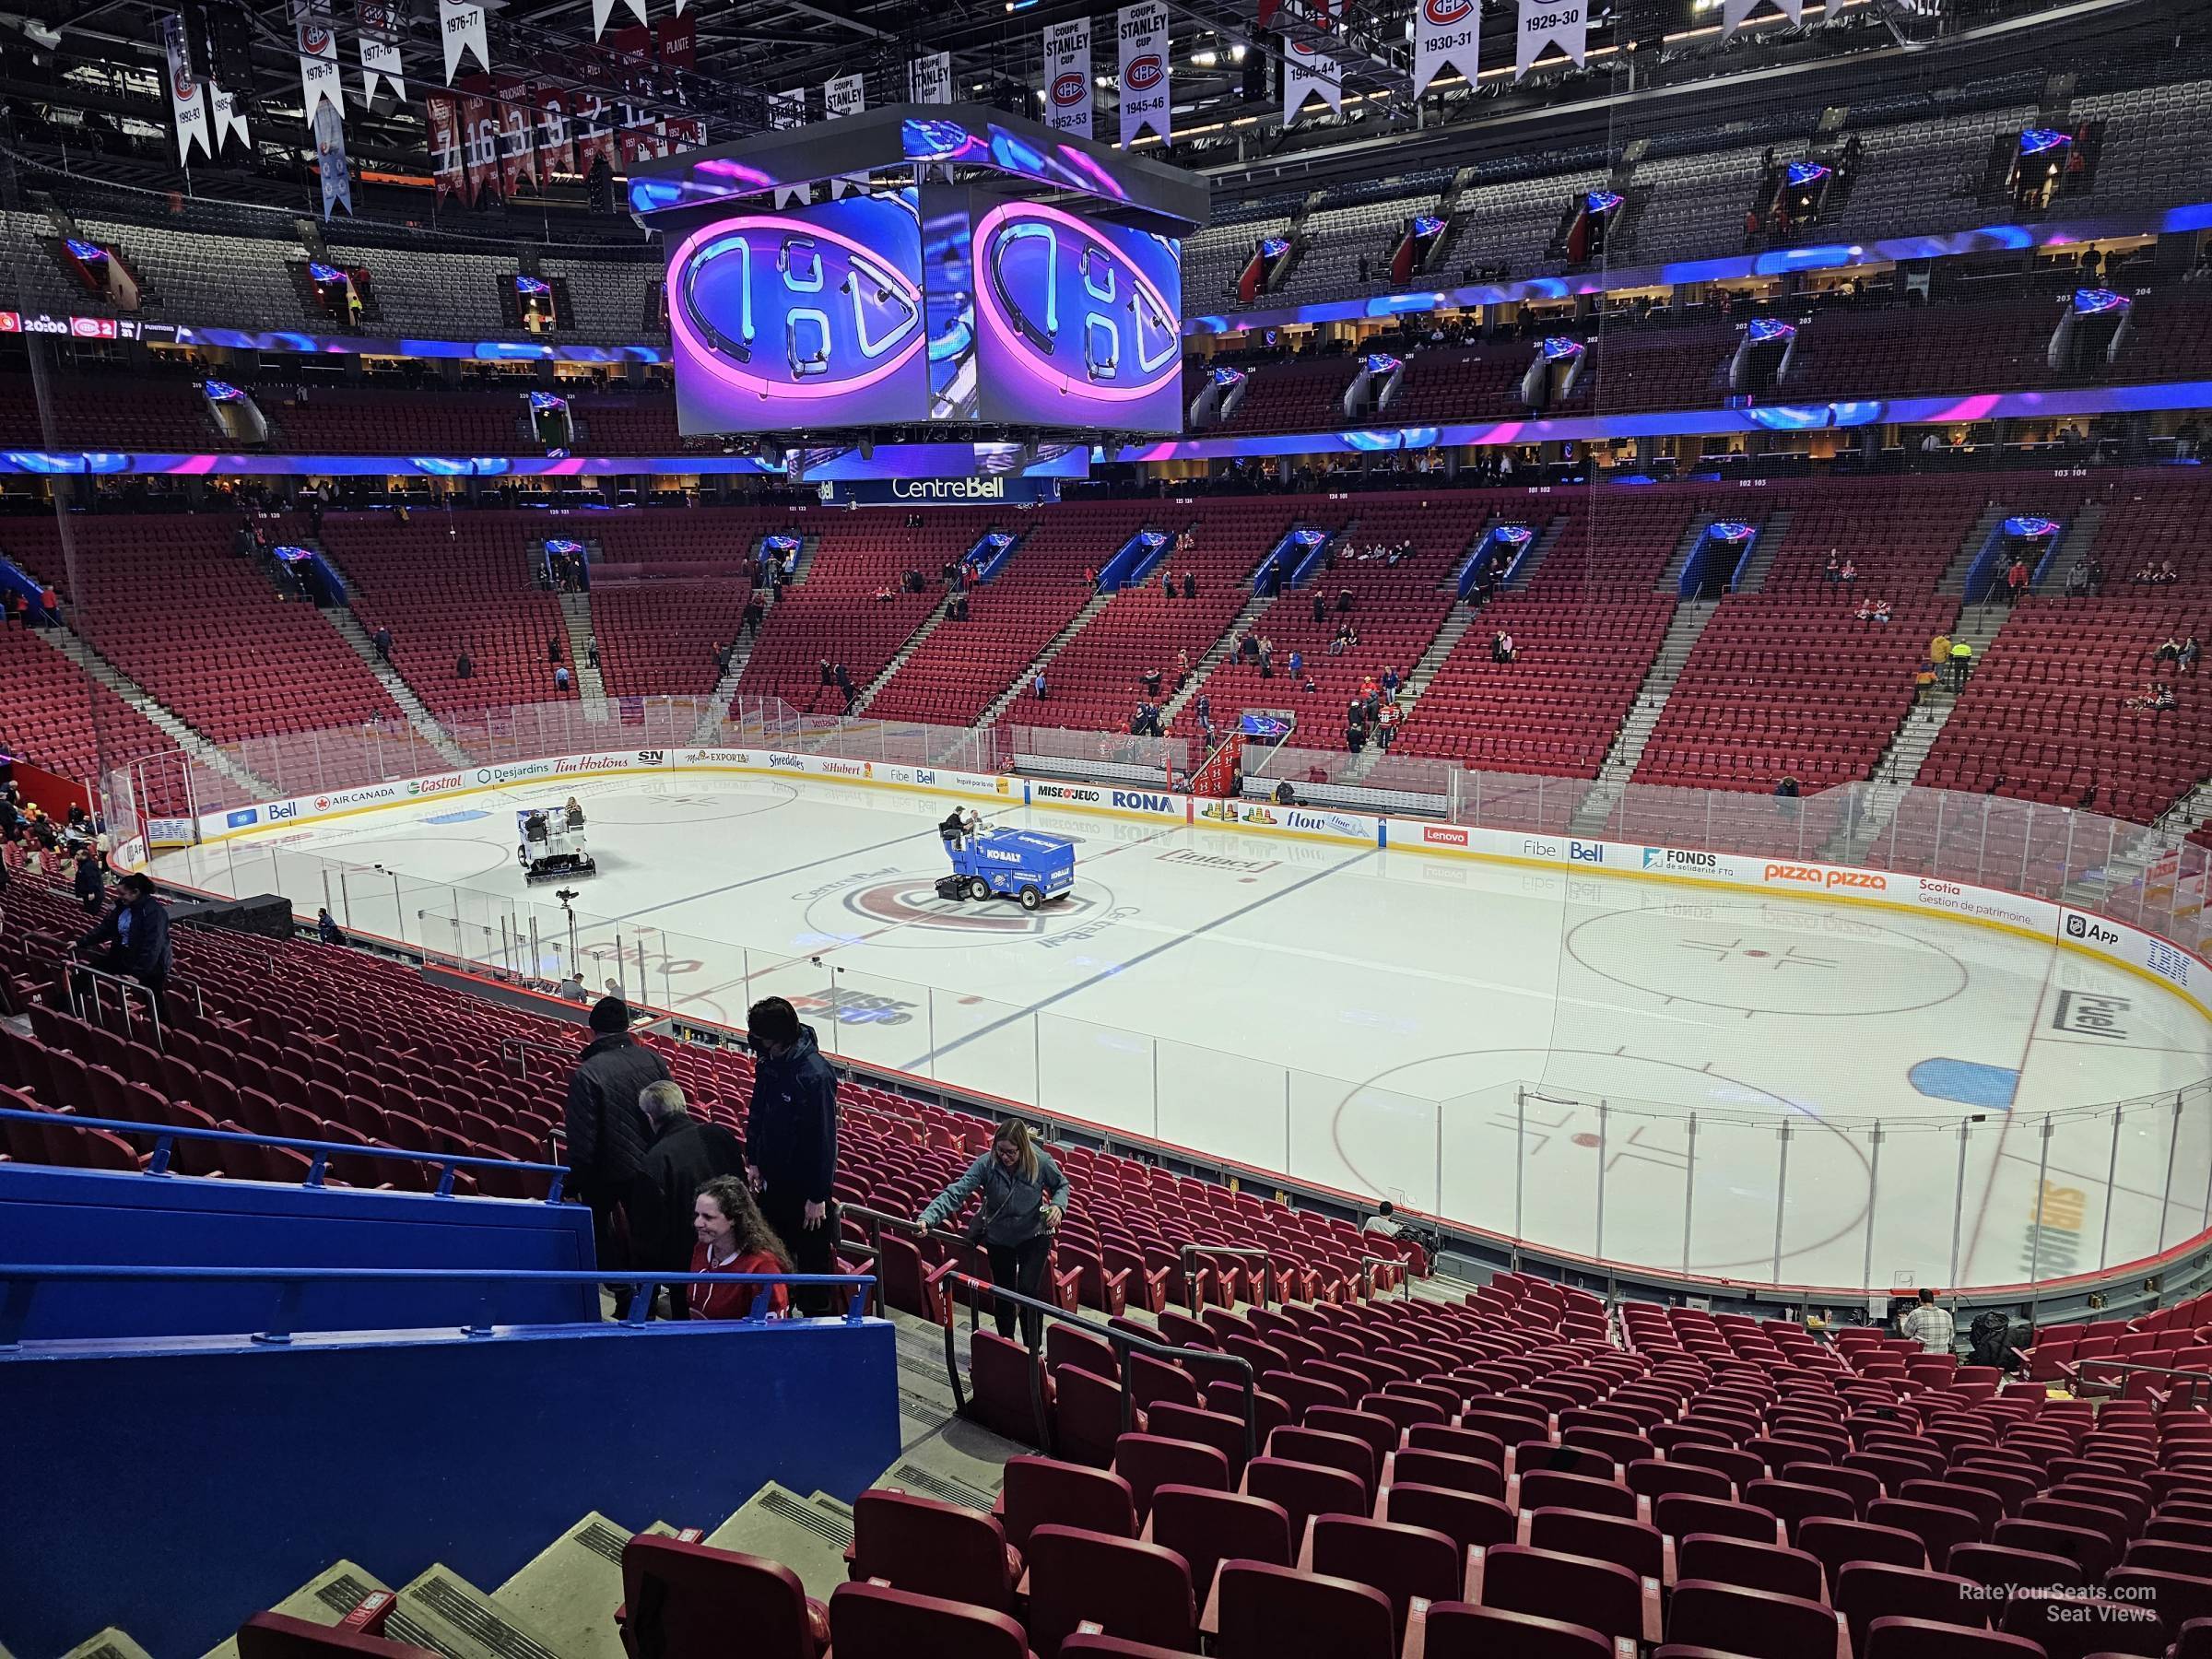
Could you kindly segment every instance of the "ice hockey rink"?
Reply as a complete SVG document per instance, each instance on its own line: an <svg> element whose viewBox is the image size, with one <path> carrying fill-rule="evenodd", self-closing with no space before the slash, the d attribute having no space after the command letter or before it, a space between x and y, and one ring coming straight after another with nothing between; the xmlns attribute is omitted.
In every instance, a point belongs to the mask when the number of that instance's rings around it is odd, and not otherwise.
<svg viewBox="0 0 2212 1659"><path fill-rule="evenodd" d="M677 775L495 788L160 855L161 877L235 895L282 890L305 915L327 900L344 924L553 981L576 961L594 994L614 980L632 997L706 1020L741 1024L751 1000L791 997L829 1052L1369 1198L1382 1197L1556 1250L1673 1271L1816 1286L2008 1283L2146 1256L2204 1230L2212 1198L2212 1113L2175 1109L2172 1092L2212 1074L2212 1029L2194 1006L2149 980L2054 945L1924 913L984 802L985 818L1077 841L1075 892L1041 911L938 900L944 797L773 775ZM575 794L586 808L596 876L526 888L516 861L516 811ZM2070 1110L2143 1097L2120 1114ZM573 933L554 889L575 890Z"/></svg>

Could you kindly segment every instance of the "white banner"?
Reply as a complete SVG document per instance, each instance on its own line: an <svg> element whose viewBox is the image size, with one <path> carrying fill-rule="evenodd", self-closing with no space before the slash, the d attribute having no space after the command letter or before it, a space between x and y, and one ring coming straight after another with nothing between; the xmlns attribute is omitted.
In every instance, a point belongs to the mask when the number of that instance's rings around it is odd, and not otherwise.
<svg viewBox="0 0 2212 1659"><path fill-rule="evenodd" d="M1093 88L1090 20L1083 18L1050 25L1042 34L1044 122L1055 130L1088 139L1093 135Z"/></svg>
<svg viewBox="0 0 2212 1659"><path fill-rule="evenodd" d="M456 69L464 52L474 56L480 70L489 73L489 53L484 7L468 0L441 0L440 14L443 50L443 79L449 87L453 81Z"/></svg>
<svg viewBox="0 0 2212 1659"><path fill-rule="evenodd" d="M1724 0L1724 38L1733 34L1761 4L1761 0ZM1775 6L1793 26L1801 23L1804 0L1772 0Z"/></svg>
<svg viewBox="0 0 2212 1659"><path fill-rule="evenodd" d="M831 120L856 115L864 112L865 103L864 76L858 73L830 78L824 86L825 118ZM867 174L841 175L832 181L832 198L840 197L851 191L865 191L867 184Z"/></svg>
<svg viewBox="0 0 2212 1659"><path fill-rule="evenodd" d="M380 76L392 88L395 98L404 101L406 98L398 38L397 20L384 0L359 0L357 15L360 29L359 50L363 74L363 102L371 102L375 98Z"/></svg>
<svg viewBox="0 0 2212 1659"><path fill-rule="evenodd" d="M1342 70L1331 55L1310 43L1283 38L1283 127L1293 125L1308 98L1318 95L1333 112L1342 110Z"/></svg>
<svg viewBox="0 0 2212 1659"><path fill-rule="evenodd" d="M765 94L771 130L788 130L803 126L806 122L806 94L804 88ZM774 203L778 209L795 203L804 204L810 200L811 187L806 182L792 184L779 184L774 191Z"/></svg>
<svg viewBox="0 0 2212 1659"><path fill-rule="evenodd" d="M196 141L203 152L213 159L215 140L210 134L206 95L192 73L181 16L169 13L160 21L167 60L169 88L180 153L180 165L188 164L192 145Z"/></svg>
<svg viewBox="0 0 2212 1659"><path fill-rule="evenodd" d="M1414 93L1418 99L1437 77L1455 69L1472 85L1477 77L1479 43L1480 0L1418 0L1414 12L1415 48Z"/></svg>
<svg viewBox="0 0 2212 1659"><path fill-rule="evenodd" d="M592 0L593 37L596 41L603 33L613 6L613 0ZM640 26L646 25L648 21L644 0L625 0Z"/></svg>
<svg viewBox="0 0 2212 1659"><path fill-rule="evenodd" d="M326 13L300 0L295 10L297 43L301 75L304 124L314 132L318 108L326 102L343 122L342 73L338 60L335 20Z"/></svg>
<svg viewBox="0 0 2212 1659"><path fill-rule="evenodd" d="M1119 144L1128 148L1141 131L1151 130L1164 145L1171 137L1171 107L1168 17L1163 0L1144 0L1121 8L1117 15L1119 43Z"/></svg>
<svg viewBox="0 0 2212 1659"><path fill-rule="evenodd" d="M1519 0L1515 78L1524 77L1547 45L1558 44L1578 66L1584 63L1587 33L1587 0Z"/></svg>
<svg viewBox="0 0 2212 1659"><path fill-rule="evenodd" d="M251 147L251 139L245 117L235 95L208 82L205 88L210 100L215 144L218 150L234 129L241 147Z"/></svg>
<svg viewBox="0 0 2212 1659"><path fill-rule="evenodd" d="M909 85L909 102L927 104L947 104L952 101L952 78L949 52L940 52L914 59L910 64Z"/></svg>

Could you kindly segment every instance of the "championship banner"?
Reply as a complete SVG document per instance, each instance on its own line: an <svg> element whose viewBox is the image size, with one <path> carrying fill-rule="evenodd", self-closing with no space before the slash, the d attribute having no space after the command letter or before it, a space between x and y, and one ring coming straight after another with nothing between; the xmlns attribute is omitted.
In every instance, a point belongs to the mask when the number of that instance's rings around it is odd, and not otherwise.
<svg viewBox="0 0 2212 1659"><path fill-rule="evenodd" d="M499 148L502 198L513 201L523 181L527 180L535 192L542 187L537 174L535 136L529 100L532 92L528 82L508 79L494 87L500 101L500 131Z"/></svg>
<svg viewBox="0 0 2212 1659"><path fill-rule="evenodd" d="M592 33L594 42L604 34L615 0L592 0ZM644 0L625 0L640 26L647 25L648 21Z"/></svg>
<svg viewBox="0 0 2212 1659"><path fill-rule="evenodd" d="M1093 83L1091 66L1091 25L1088 17L1051 25L1041 34L1046 124L1055 130L1088 139L1093 134Z"/></svg>
<svg viewBox="0 0 2212 1659"><path fill-rule="evenodd" d="M830 78L824 86L826 118L831 120L860 114L865 108L865 77L858 73ZM850 192L865 192L868 181L866 173L838 176L831 181L832 200Z"/></svg>
<svg viewBox="0 0 2212 1659"><path fill-rule="evenodd" d="M952 77L949 52L941 52L911 60L909 75L909 102L927 104L949 104L952 100Z"/></svg>
<svg viewBox="0 0 2212 1659"><path fill-rule="evenodd" d="M707 128L703 116L670 117L664 124L670 141L671 153L705 147L707 144Z"/></svg>
<svg viewBox="0 0 2212 1659"><path fill-rule="evenodd" d="M538 177L543 183L556 174L575 174L578 171L571 135L570 101L572 95L568 88L558 86L540 86L534 89L538 116L537 148Z"/></svg>
<svg viewBox="0 0 2212 1659"><path fill-rule="evenodd" d="M680 6L678 18L665 20L653 28L654 53L664 64L686 72L693 72L696 66L696 21L680 18Z"/></svg>
<svg viewBox="0 0 2212 1659"><path fill-rule="evenodd" d="M1473 86L1477 75L1480 14L1479 0L1418 0L1414 14L1415 42L1414 97L1419 98L1440 76L1455 69Z"/></svg>
<svg viewBox="0 0 2212 1659"><path fill-rule="evenodd" d="M450 194L465 194L466 190L463 154L460 102L449 94L429 94L424 100L425 124L431 171L438 198Z"/></svg>
<svg viewBox="0 0 2212 1659"><path fill-rule="evenodd" d="M212 159L215 145L210 135L207 103L204 89L194 77L190 65L182 17L169 13L160 21L167 61L168 83L182 165L188 164L191 148L194 141Z"/></svg>
<svg viewBox="0 0 2212 1659"><path fill-rule="evenodd" d="M610 170L617 166L617 149L612 106L601 93L586 88L571 93L571 105L574 156L577 172L589 178L595 159L605 159Z"/></svg>
<svg viewBox="0 0 2212 1659"><path fill-rule="evenodd" d="M1123 6L1117 14L1119 43L1119 144L1126 150L1140 133L1149 129L1164 144L1171 137L1170 33L1164 0L1140 0L1139 4Z"/></svg>
<svg viewBox="0 0 2212 1659"><path fill-rule="evenodd" d="M794 88L788 90L765 94L771 130L789 130L803 126L806 122L806 94L804 88ZM795 203L804 204L810 200L810 183L802 182L794 184L778 184L774 193L774 206L780 209Z"/></svg>
<svg viewBox="0 0 2212 1659"><path fill-rule="evenodd" d="M443 78L450 87L453 81L456 69L464 52L474 56L480 71L489 72L489 53L484 7L468 0L441 0L440 14L443 51Z"/></svg>
<svg viewBox="0 0 2212 1659"><path fill-rule="evenodd" d="M1587 35L1586 0L1519 0L1515 80L1525 76L1547 46L1558 44L1578 67L1584 64Z"/></svg>
<svg viewBox="0 0 2212 1659"><path fill-rule="evenodd" d="M497 104L489 99L473 96L462 100L463 144L467 198L472 206L495 188L499 178L499 147L500 122Z"/></svg>
<svg viewBox="0 0 2212 1659"><path fill-rule="evenodd" d="M319 132L316 123L317 109L326 102L343 122L342 73L337 55L335 23L329 15L300 0L295 11L297 42L302 84L303 119L312 131Z"/></svg>
<svg viewBox="0 0 2212 1659"><path fill-rule="evenodd" d="M240 108L237 96L212 83L206 83L205 89L211 102L215 146L219 151L234 129L240 146L251 147L251 141L245 116Z"/></svg>
<svg viewBox="0 0 2212 1659"><path fill-rule="evenodd" d="M406 100L397 20L386 0L357 0L357 18L359 27L359 52L363 73L363 102L373 102L380 76L390 86L396 100Z"/></svg>
<svg viewBox="0 0 2212 1659"><path fill-rule="evenodd" d="M354 212L343 124L334 104L325 101L315 108L312 124L324 218L329 220L334 206L342 206L350 216Z"/></svg>
<svg viewBox="0 0 2212 1659"><path fill-rule="evenodd" d="M1761 0L1724 0L1724 39L1733 34L1761 4ZM1777 9L1794 27L1801 22L1804 0L1771 0Z"/></svg>
<svg viewBox="0 0 2212 1659"><path fill-rule="evenodd" d="M1282 37L1283 54L1283 126L1287 129L1294 124L1309 97L1319 96L1332 112L1341 112L1342 95L1342 71L1333 57L1309 41Z"/></svg>

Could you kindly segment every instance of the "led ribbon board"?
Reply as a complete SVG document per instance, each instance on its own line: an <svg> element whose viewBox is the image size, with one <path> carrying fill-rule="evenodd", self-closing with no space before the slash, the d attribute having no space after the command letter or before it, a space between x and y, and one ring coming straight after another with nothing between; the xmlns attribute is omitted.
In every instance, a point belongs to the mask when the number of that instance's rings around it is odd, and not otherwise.
<svg viewBox="0 0 2212 1659"><path fill-rule="evenodd" d="M1102 426L1132 430L1179 429L1181 421L1180 253L1173 240L1083 218L1046 203L1005 202L984 213L976 225L974 241L982 416L988 421L1057 426Z"/></svg>
<svg viewBox="0 0 2212 1659"><path fill-rule="evenodd" d="M685 433L791 429L921 420L928 415L919 222L912 191L819 206L804 213L743 212L712 219L688 235L672 256L668 293L680 428Z"/></svg>

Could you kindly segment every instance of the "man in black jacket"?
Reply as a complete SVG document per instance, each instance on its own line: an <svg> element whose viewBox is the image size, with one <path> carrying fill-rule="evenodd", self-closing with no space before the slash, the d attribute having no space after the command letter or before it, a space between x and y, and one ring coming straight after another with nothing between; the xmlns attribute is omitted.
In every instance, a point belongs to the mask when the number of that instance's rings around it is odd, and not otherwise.
<svg viewBox="0 0 2212 1659"><path fill-rule="evenodd" d="M144 875L134 873L122 877L120 900L113 910L77 942L79 951L102 944L109 947L97 968L134 979L147 988L159 1016L166 1019L165 986L171 970L171 955L167 914L154 894L153 883Z"/></svg>
<svg viewBox="0 0 2212 1659"><path fill-rule="evenodd" d="M630 1253L616 1224L617 1214L625 1208L647 1147L647 1124L638 1100L647 1085L669 1078L668 1068L657 1053L629 1037L629 1010L619 997L606 996L594 1006L589 1018L593 1037L570 1081L565 1124L571 1191L592 1209L598 1265L615 1272L630 1266ZM630 1292L625 1287L616 1291L617 1317L626 1314Z"/></svg>
<svg viewBox="0 0 2212 1659"><path fill-rule="evenodd" d="M628 1215L634 1267L681 1273L688 1270L694 1248L693 1210L700 1187L713 1178L738 1174L744 1168L744 1148L736 1135L721 1125L691 1117L679 1085L665 1080L647 1085L639 1100L653 1137L631 1184ZM688 1317L688 1299L682 1286L670 1288L669 1318L679 1320Z"/></svg>
<svg viewBox="0 0 2212 1659"><path fill-rule="evenodd" d="M756 1057L756 1074L745 1142L747 1179L759 1198L762 1214L790 1249L797 1273L834 1273L837 1227L831 1201L837 1162L838 1116L835 1073L819 1053L815 1035L785 998L771 996L752 1005L747 1017L750 1042ZM802 1314L818 1317L833 1311L829 1287L794 1287L793 1301Z"/></svg>

